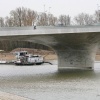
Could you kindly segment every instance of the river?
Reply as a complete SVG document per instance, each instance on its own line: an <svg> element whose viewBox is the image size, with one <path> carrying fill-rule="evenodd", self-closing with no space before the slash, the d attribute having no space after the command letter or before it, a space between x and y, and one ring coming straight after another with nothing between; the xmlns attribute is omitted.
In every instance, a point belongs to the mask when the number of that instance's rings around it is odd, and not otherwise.
<svg viewBox="0 0 100 100"><path fill-rule="evenodd" d="M47 65L49 64L34 66L24 66L6 65L0 65L0 91L2 91L10 93L19 95L25 97L29 98L32 100L100 100L100 63L95 63L94 70L92 71L72 71L62 72L58 72L57 67L57 65Z"/></svg>

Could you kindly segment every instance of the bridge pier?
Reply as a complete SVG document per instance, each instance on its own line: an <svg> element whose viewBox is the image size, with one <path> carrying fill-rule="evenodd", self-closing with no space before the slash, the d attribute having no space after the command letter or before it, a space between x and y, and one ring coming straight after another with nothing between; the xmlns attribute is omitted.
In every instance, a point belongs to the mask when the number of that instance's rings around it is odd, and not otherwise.
<svg viewBox="0 0 100 100"><path fill-rule="evenodd" d="M93 50L93 48L91 52L91 50L57 50L58 60L58 69L59 71L62 70L75 69L90 70L94 67L94 63L96 51L96 49Z"/></svg>

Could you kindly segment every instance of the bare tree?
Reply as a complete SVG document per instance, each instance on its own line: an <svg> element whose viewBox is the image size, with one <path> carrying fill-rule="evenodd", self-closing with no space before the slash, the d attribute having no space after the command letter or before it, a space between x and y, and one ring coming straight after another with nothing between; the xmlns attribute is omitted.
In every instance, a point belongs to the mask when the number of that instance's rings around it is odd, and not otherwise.
<svg viewBox="0 0 100 100"><path fill-rule="evenodd" d="M22 20L21 15L21 8L20 7L15 10L12 10L10 13L10 17L11 17L13 21L13 25L16 26L22 26L21 20L22 22L21 18Z"/></svg>
<svg viewBox="0 0 100 100"><path fill-rule="evenodd" d="M40 13L42 14L38 14L38 25L45 26L49 25L48 24L48 15L45 13Z"/></svg>
<svg viewBox="0 0 100 100"><path fill-rule="evenodd" d="M96 10L98 11L95 11L94 18L95 19L95 23L100 23L100 10Z"/></svg>
<svg viewBox="0 0 100 100"><path fill-rule="evenodd" d="M13 19L12 18L7 16L5 19L5 26L8 27L13 27L14 26Z"/></svg>
<svg viewBox="0 0 100 100"><path fill-rule="evenodd" d="M32 25L32 21L33 23L33 25L36 20L37 14L35 11L28 9L27 12L27 17L26 15L27 21L27 25Z"/></svg>
<svg viewBox="0 0 100 100"><path fill-rule="evenodd" d="M48 25L53 25L54 26L57 22L57 17L54 17L53 14L49 14L48 17Z"/></svg>
<svg viewBox="0 0 100 100"><path fill-rule="evenodd" d="M22 8L22 26L27 26L27 8Z"/></svg>
<svg viewBox="0 0 100 100"><path fill-rule="evenodd" d="M32 22L34 22L36 18L37 15L35 11L22 7L23 8L20 7L15 10L12 10L10 13L10 17L11 17L13 22L13 26L21 26L19 27L24 26L31 26L32 24Z"/></svg>
<svg viewBox="0 0 100 100"><path fill-rule="evenodd" d="M38 14L37 13L37 12L28 8L20 7L19 7L14 10L10 11L10 15L8 18L8 16L5 18L0 17L0 27L6 26L9 27L18 26L16 27L20 26L18 27L25 26L32 26L32 24L37 23L37 25L44 26L52 25L56 25L58 23L64 26L65 26L71 25L71 17L68 15L60 15L59 18L55 17L54 15L50 13L48 14L44 12L42 12ZM74 17L73 22L74 23L77 25L91 25L95 23L100 23L100 10L96 10L94 15L90 15L86 13L81 13Z"/></svg>
<svg viewBox="0 0 100 100"><path fill-rule="evenodd" d="M74 21L75 21L77 25L90 25L94 23L94 20L93 15L91 15L84 13L82 13L74 17Z"/></svg>
<svg viewBox="0 0 100 100"><path fill-rule="evenodd" d="M70 22L72 21L69 19L72 19L68 16L70 15L60 15L59 18L60 19L58 19L60 24L66 26L72 24Z"/></svg>
<svg viewBox="0 0 100 100"><path fill-rule="evenodd" d="M16 9L17 16L18 18L20 28L22 25L22 9L20 7Z"/></svg>
<svg viewBox="0 0 100 100"><path fill-rule="evenodd" d="M0 17L0 27L4 27L4 18Z"/></svg>

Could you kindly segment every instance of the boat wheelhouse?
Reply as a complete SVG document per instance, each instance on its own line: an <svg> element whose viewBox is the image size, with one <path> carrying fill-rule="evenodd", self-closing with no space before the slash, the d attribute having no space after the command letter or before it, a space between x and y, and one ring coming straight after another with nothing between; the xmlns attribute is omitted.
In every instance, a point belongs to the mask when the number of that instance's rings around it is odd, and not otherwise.
<svg viewBox="0 0 100 100"><path fill-rule="evenodd" d="M29 55L27 51L18 51L20 52L15 52L16 57L16 61L14 63L17 65L39 65L43 63L44 61L42 56L40 55L36 55L30 54Z"/></svg>

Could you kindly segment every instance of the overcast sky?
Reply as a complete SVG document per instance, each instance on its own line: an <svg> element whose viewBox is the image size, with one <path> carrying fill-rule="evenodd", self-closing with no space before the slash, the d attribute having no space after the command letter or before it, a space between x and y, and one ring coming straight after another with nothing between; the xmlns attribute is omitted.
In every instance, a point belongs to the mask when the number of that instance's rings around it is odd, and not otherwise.
<svg viewBox="0 0 100 100"><path fill-rule="evenodd" d="M53 15L58 16L62 14L70 15L72 17L76 15L77 15L82 12L92 14L94 14L95 10L99 9L98 8L100 9L100 0L0 0L0 17L2 17L9 16L9 12L12 10L14 10L18 7L24 7L29 8L38 12L44 12L44 7L46 12L47 10L47 14L49 11L50 9L50 13L55 14ZM96 5L98 4L99 6ZM45 8L44 6L45 4Z"/></svg>

